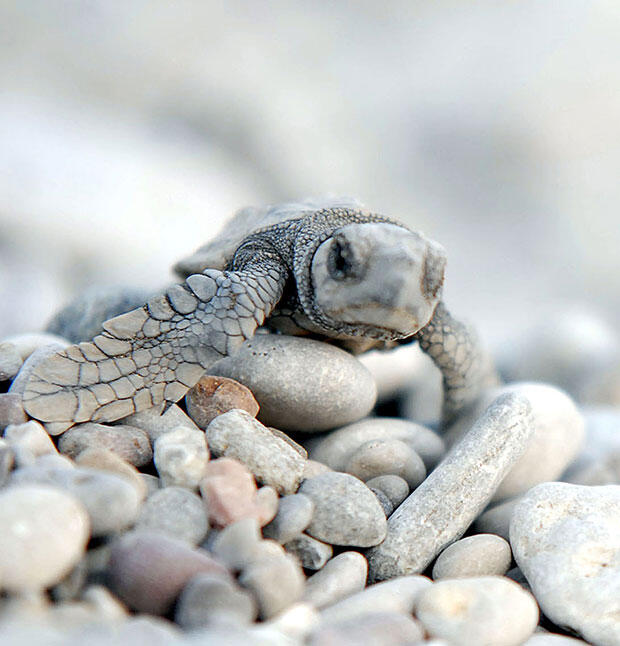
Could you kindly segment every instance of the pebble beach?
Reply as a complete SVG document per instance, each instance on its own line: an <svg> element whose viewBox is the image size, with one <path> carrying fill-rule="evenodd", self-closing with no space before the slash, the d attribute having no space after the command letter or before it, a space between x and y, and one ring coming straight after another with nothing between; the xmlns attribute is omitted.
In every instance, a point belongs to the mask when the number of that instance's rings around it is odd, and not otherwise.
<svg viewBox="0 0 620 646"><path fill-rule="evenodd" d="M0 499L0 632L3 644L270 644L323 646L334 644L539 646L586 643L603 646L620 645L620 401L585 405L558 387L541 381L513 381L488 389L469 411L439 433L440 392L429 392L416 420L417 383L431 383L436 377L415 346L357 356L325 342L260 332L236 354L219 361L177 405L149 409L110 424L82 423L54 437L24 412L21 401L24 381L39 361L72 342L97 321L72 318L69 308L50 332L10 336L0 344ZM386 402L408 413L386 417ZM504 358L503 373L517 368ZM393 371L407 361L411 371Z"/></svg>

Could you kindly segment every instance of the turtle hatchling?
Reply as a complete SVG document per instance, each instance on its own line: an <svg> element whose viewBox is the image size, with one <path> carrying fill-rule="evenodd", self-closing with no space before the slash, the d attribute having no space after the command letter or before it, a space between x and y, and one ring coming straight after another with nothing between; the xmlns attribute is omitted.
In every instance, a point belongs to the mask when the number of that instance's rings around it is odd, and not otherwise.
<svg viewBox="0 0 620 646"><path fill-rule="evenodd" d="M274 332L309 335L339 343L354 351L416 340L444 375L443 423L447 423L478 395L490 374L475 333L451 316L441 300L446 260L443 247L396 221L370 211L353 202L333 200L244 209L236 214L217 237L174 267L183 280L141 306L107 320L92 341L84 341L58 352L34 367L23 395L24 408L32 417L45 423L50 433L57 434L76 424L88 421L111 422L161 403L177 402L217 360L232 353L262 325Z"/></svg>

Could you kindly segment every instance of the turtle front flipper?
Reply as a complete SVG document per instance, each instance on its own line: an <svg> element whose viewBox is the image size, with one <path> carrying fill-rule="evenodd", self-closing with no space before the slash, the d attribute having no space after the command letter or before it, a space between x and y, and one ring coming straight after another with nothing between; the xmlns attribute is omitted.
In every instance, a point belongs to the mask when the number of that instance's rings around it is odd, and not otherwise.
<svg viewBox="0 0 620 646"><path fill-rule="evenodd" d="M24 408L32 417L44 422L50 434L59 434L74 424L88 421L111 422L163 402L176 402L197 382L211 364L232 352L251 336L280 300L286 276L284 268L276 261L257 258L254 263L237 271L207 270L203 273L190 275L184 283L172 286L163 294L149 300L146 305L105 321L102 332L90 341L68 347L36 366L26 386L23 398Z"/></svg>
<svg viewBox="0 0 620 646"><path fill-rule="evenodd" d="M472 328L453 317L446 308L440 301L429 323L414 336L423 351L429 355L442 374L443 382L442 427L447 428L459 414L479 397L483 389L498 382L498 377L490 358L483 348L476 333Z"/></svg>

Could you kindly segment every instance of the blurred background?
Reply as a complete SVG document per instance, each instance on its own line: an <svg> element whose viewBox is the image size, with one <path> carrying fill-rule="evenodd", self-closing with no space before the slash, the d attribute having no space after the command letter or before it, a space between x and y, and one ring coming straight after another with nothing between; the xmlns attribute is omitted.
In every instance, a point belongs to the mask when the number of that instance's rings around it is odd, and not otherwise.
<svg viewBox="0 0 620 646"><path fill-rule="evenodd" d="M620 324L620 117L620 4L615 0L510 1L466 3L444 0L270 2L197 0L0 1L0 335L41 329L55 310L80 291L93 284L157 287L171 280L170 265L210 238L229 215L242 206L331 194L354 196L373 209L401 220L441 242L449 253L446 300L453 311L474 321L492 348L508 345L526 325L571 311L567 326L577 337L591 323L595 349L609 350L600 339Z"/></svg>

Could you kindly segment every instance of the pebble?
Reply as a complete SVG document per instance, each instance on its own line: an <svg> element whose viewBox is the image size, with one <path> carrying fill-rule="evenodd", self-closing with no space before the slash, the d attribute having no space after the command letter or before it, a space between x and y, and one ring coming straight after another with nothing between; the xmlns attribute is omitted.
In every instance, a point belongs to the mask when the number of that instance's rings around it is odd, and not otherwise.
<svg viewBox="0 0 620 646"><path fill-rule="evenodd" d="M280 497L277 513L273 520L263 528L263 534L266 538L270 538L275 540L282 544L289 542L298 536L307 528L311 521L314 510L314 502L307 496L301 493Z"/></svg>
<svg viewBox="0 0 620 646"><path fill-rule="evenodd" d="M185 630L194 630L215 625L247 625L254 621L257 615L257 608L256 603L252 595L229 580L207 574L199 574L188 581L180 595L175 608L175 622Z"/></svg>
<svg viewBox="0 0 620 646"><path fill-rule="evenodd" d="M275 630L283 637L289 638L289 643L298 644L305 644L308 637L312 630L318 626L319 622L319 613L315 608L302 601L291 605L281 613L269 621L258 624L256 628L262 633L265 628L271 631Z"/></svg>
<svg viewBox="0 0 620 646"><path fill-rule="evenodd" d="M367 442L374 440L401 440L410 446L422 459L428 471L435 467L445 452L445 443L438 435L431 430L414 422L397 418L382 417L365 419L336 430L310 443L309 458L328 465L332 470L343 471L351 455L361 446Z"/></svg>
<svg viewBox="0 0 620 646"><path fill-rule="evenodd" d="M258 542L264 543L261 539L259 526L256 518L247 517L230 524L216 534L210 544L209 549L218 560L225 564L228 569L234 572L240 571L253 560L258 552Z"/></svg>
<svg viewBox="0 0 620 646"><path fill-rule="evenodd" d="M148 493L148 489L147 482L144 478L145 474L141 474L135 467L124 460L118 455L105 448L91 448L82 452L76 457L75 462L78 466L109 472L124 478L134 486L141 501L147 497Z"/></svg>
<svg viewBox="0 0 620 646"><path fill-rule="evenodd" d="M312 432L330 429L358 420L368 414L375 404L377 393L375 382L369 371L352 355L332 345L310 339L280 335L257 335L244 343L236 353L217 362L210 370L214 374L234 379L248 387L260 405L258 419L266 425L285 430Z"/></svg>
<svg viewBox="0 0 620 646"><path fill-rule="evenodd" d="M379 489L375 489L369 486L369 488L377 498L387 519L394 511L394 507L390 499Z"/></svg>
<svg viewBox="0 0 620 646"><path fill-rule="evenodd" d="M243 464L231 458L220 458L208 463L204 479L200 483L200 492L206 503L210 521L215 527L224 527L243 518L249 517L256 518L262 525L267 523L264 512L257 503L257 489L253 476Z"/></svg>
<svg viewBox="0 0 620 646"><path fill-rule="evenodd" d="M158 437L154 445L154 463L163 486L180 486L195 490L206 474L209 457L209 453L204 432L190 427L181 426Z"/></svg>
<svg viewBox="0 0 620 646"><path fill-rule="evenodd" d="M397 508L409 495L409 487L406 481L398 475L380 475L366 481L366 485L371 489L381 491L391 502L393 509Z"/></svg>
<svg viewBox="0 0 620 646"><path fill-rule="evenodd" d="M234 458L246 465L260 483L272 486L282 495L295 493L303 476L305 459L295 448L272 432L246 412L241 410L233 410L219 416L210 423L206 430L207 441L214 455Z"/></svg>
<svg viewBox="0 0 620 646"><path fill-rule="evenodd" d="M362 590L324 608L321 613L322 620L328 622L360 618L372 612L396 612L408 615L412 614L416 600L423 591L433 585L427 577L419 575L396 577L391 580L369 586Z"/></svg>
<svg viewBox="0 0 620 646"><path fill-rule="evenodd" d="M218 416L234 409L240 409L245 411L251 416L255 418L259 410L259 406L251 391L247 387L232 379L215 376L203 376L194 387L190 389L185 397L185 401L188 414L199 428L206 429L210 422Z"/></svg>
<svg viewBox="0 0 620 646"><path fill-rule="evenodd" d="M368 567L367 561L361 553L353 551L345 551L330 559L321 569L306 580L303 600L317 608L322 608L333 604L364 589L366 582Z"/></svg>
<svg viewBox="0 0 620 646"><path fill-rule="evenodd" d="M582 409L586 425L586 437L580 453L567 471L563 475L562 479L576 484L602 485L607 484L620 484L620 412L617 407L605 406L589 406Z"/></svg>
<svg viewBox="0 0 620 646"><path fill-rule="evenodd" d="M584 390L595 376L618 364L620 357L620 340L617 332L611 325L590 309L575 307L560 309L556 305L547 311L541 312L539 318L513 336L510 343L506 344L504 355L499 358L498 364L506 381L512 382L527 379L555 384L580 401Z"/></svg>
<svg viewBox="0 0 620 646"><path fill-rule="evenodd" d="M47 325L46 332L61 336L74 343L91 340L94 336L101 332L104 321L141 306L146 303L151 293L144 289L121 286L94 286L81 293L71 302L57 313Z"/></svg>
<svg viewBox="0 0 620 646"><path fill-rule="evenodd" d="M330 467L326 465L316 461L309 459L305 462L304 468L303 479L307 479L312 478L324 473L331 471Z"/></svg>
<svg viewBox="0 0 620 646"><path fill-rule="evenodd" d="M143 466L149 463L152 459L153 455L149 439L146 433L141 429L124 424L113 426L95 423L87 423L74 426L65 432L59 440L59 451L74 459L83 451L92 448L104 448L109 450L136 467Z"/></svg>
<svg viewBox="0 0 620 646"><path fill-rule="evenodd" d="M81 502L88 512L93 536L104 536L125 529L133 524L138 516L141 501L135 486L122 477L106 472L88 468L69 468L52 465L45 467L38 463L15 471L11 480L16 483L40 483L58 487L71 494Z"/></svg>
<svg viewBox="0 0 620 646"><path fill-rule="evenodd" d="M433 567L432 576L434 580L450 578L471 577L490 575L504 575L510 567L512 556L510 545L507 541L500 537L492 534L477 534L459 540L447 547L438 557Z"/></svg>
<svg viewBox="0 0 620 646"><path fill-rule="evenodd" d="M156 476L144 473L140 473L140 477L146 486L147 492L147 497L151 495L161 488L160 486L161 484L160 479Z"/></svg>
<svg viewBox="0 0 620 646"><path fill-rule="evenodd" d="M34 420L22 424L10 425L5 428L4 437L12 448L15 455L17 464L20 466L32 463L36 457L48 454L56 454L57 451L50 437L41 424Z"/></svg>
<svg viewBox="0 0 620 646"><path fill-rule="evenodd" d="M260 521L261 527L271 522L275 517L277 513L279 501L279 497L276 489L268 485L259 488L256 494L256 498L257 516Z"/></svg>
<svg viewBox="0 0 620 646"><path fill-rule="evenodd" d="M528 399L531 403L534 434L525 452L508 473L494 495L493 500L498 501L515 496L542 482L556 480L576 457L583 443L585 423L583 417L570 397L559 389L547 384L522 382L505 386L487 391L469 414L462 417L448 432L446 438L449 445L455 442L474 422L496 397L504 393L515 393Z"/></svg>
<svg viewBox="0 0 620 646"><path fill-rule="evenodd" d="M43 332L41 333L25 333L13 335L3 339L3 342L12 344L16 349L22 360L25 361L36 351L47 346L58 346L57 350L70 346L70 341L58 335Z"/></svg>
<svg viewBox="0 0 620 646"><path fill-rule="evenodd" d="M19 371L24 361L21 356L15 344L10 342L0 342L0 382L11 380Z"/></svg>
<svg viewBox="0 0 620 646"><path fill-rule="evenodd" d="M90 534L88 514L81 504L70 494L49 486L34 484L24 484L3 489L0 493L0 580L3 588L16 593L40 590L58 582L78 563L83 553Z"/></svg>
<svg viewBox="0 0 620 646"><path fill-rule="evenodd" d="M11 425L20 425L26 423L27 417L23 408L21 395L9 392L10 393L0 393L0 431Z"/></svg>
<svg viewBox="0 0 620 646"><path fill-rule="evenodd" d="M589 487L556 482L539 484L528 492L514 510L510 527L510 540L516 562L525 575L545 615L558 625L567 627L581 634L585 640L604 646L620 644L620 485Z"/></svg>
<svg viewBox="0 0 620 646"><path fill-rule="evenodd" d="M315 571L321 569L333 555L333 550L332 546L305 534L301 534L284 545L285 550L290 554L292 554L298 558L303 568Z"/></svg>
<svg viewBox="0 0 620 646"><path fill-rule="evenodd" d="M518 496L490 507L481 514L475 521L473 526L476 532L483 533L496 534L509 542L509 530L511 517L513 512L522 496Z"/></svg>
<svg viewBox="0 0 620 646"><path fill-rule="evenodd" d="M386 528L386 517L376 497L365 484L351 475L337 472L329 472L303 482L299 491L314 501L315 509L312 520L306 531L310 535L331 545L367 547L379 544L385 538Z"/></svg>
<svg viewBox="0 0 620 646"><path fill-rule="evenodd" d="M515 394L505 394L496 400L479 420L426 479L389 518L387 536L384 542L367 553L370 567L369 577L371 581L388 579L398 575L422 572L444 548L462 535L486 505L509 470L526 448L533 431L528 400Z"/></svg>
<svg viewBox="0 0 620 646"><path fill-rule="evenodd" d="M411 490L415 489L426 477L426 468L421 458L410 446L401 440L391 439L384 440L371 440L361 445L349 458L345 466L344 471L353 475L365 482L372 478L383 475L397 475L402 477L407 483Z"/></svg>
<svg viewBox="0 0 620 646"><path fill-rule="evenodd" d="M123 422L128 425L142 429L147 433L152 445L162 435L175 430L180 426L199 430L191 418L176 404L172 404L165 413L162 414L164 405L162 404L131 415L127 417L123 418Z"/></svg>
<svg viewBox="0 0 620 646"><path fill-rule="evenodd" d="M416 602L415 614L430 635L464 646L479 646L483 644L491 644L495 646L520 646L535 630L539 616L538 607L533 596L522 589L519 585L504 577L492 576L482 576L459 579L447 579L436 583L421 593Z"/></svg>
<svg viewBox="0 0 620 646"><path fill-rule="evenodd" d="M239 577L239 583L245 588L251 591L258 604L259 616L263 619L270 619L290 606L300 599L303 593L305 578L296 558L285 554L281 556L257 560L249 564L241 573Z"/></svg>
<svg viewBox="0 0 620 646"><path fill-rule="evenodd" d="M14 465L15 457L13 450L4 439L0 438L0 488L5 486L9 479L11 471Z"/></svg>
<svg viewBox="0 0 620 646"><path fill-rule="evenodd" d="M171 486L159 490L149 497L142 507L135 524L135 529L158 531L172 537L186 541L193 545L198 545L206 537L208 530L208 524L207 513L204 502L199 496L184 488Z"/></svg>
<svg viewBox="0 0 620 646"><path fill-rule="evenodd" d="M190 579L200 573L205 573L229 579L228 571L205 551L199 548L193 548L184 541L167 536L158 532L139 531L126 534L113 544L109 565L109 573L111 588L123 602L136 611L157 615L166 613L174 601Z"/></svg>
<svg viewBox="0 0 620 646"><path fill-rule="evenodd" d="M392 399L406 392L411 388L411 384L422 374L426 373L426 362L430 361L417 344L412 344L401 345L388 350L371 350L360 355L358 359L371 373L377 385L378 393L378 400L381 402ZM431 371L434 366L431 361Z"/></svg>
<svg viewBox="0 0 620 646"><path fill-rule="evenodd" d="M358 646L362 644L371 644L375 646L402 646L406 644L418 644L424 640L424 631L420 624L412 617L396 612L372 612L357 618L320 625L318 629L313 632L308 642L309 646Z"/></svg>

